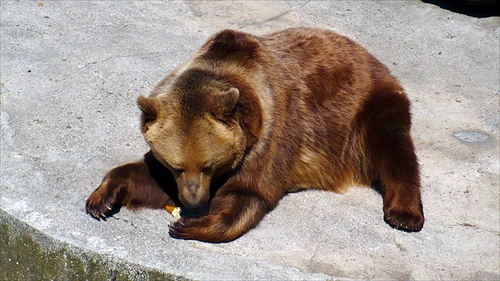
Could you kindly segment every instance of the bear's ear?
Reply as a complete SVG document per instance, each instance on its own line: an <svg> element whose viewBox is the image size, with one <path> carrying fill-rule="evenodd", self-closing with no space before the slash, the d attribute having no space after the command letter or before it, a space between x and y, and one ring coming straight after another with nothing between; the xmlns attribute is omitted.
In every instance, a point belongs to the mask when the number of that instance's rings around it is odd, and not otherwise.
<svg viewBox="0 0 500 281"><path fill-rule="evenodd" d="M214 115L219 119L224 119L230 116L234 110L239 99L240 95L239 90L233 87L228 90L216 94L211 105L211 110Z"/></svg>
<svg viewBox="0 0 500 281"><path fill-rule="evenodd" d="M141 95L141 96L138 97L137 102L138 106L142 112L141 120L143 125L146 123L156 120L158 116L158 109L157 102L156 98L151 98L145 97Z"/></svg>
<svg viewBox="0 0 500 281"><path fill-rule="evenodd" d="M240 94L238 89L233 87L226 92L222 94L222 97L221 104L225 110L225 112L229 113L233 111L239 99Z"/></svg>

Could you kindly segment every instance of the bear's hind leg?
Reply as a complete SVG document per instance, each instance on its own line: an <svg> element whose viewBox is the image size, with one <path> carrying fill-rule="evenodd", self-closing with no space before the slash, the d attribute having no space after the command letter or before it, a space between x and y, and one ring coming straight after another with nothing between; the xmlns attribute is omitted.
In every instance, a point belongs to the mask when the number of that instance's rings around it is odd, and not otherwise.
<svg viewBox="0 0 500 281"><path fill-rule="evenodd" d="M419 167L410 133L410 103L406 96L400 92L389 94L380 94L372 96L365 104L364 111L361 115L365 129L365 170L368 174L368 180L371 184L380 183L383 199L384 220L393 227L405 231L420 231L424 223L424 215L421 200Z"/></svg>
<svg viewBox="0 0 500 281"><path fill-rule="evenodd" d="M419 231L423 228L424 218L421 200L420 187L419 170L416 156L414 150L413 144L409 135L404 133L388 133L384 139L384 143L381 147L385 152L381 153L379 161L380 175L380 182L382 183L384 202L384 220L393 227L401 230L410 231Z"/></svg>

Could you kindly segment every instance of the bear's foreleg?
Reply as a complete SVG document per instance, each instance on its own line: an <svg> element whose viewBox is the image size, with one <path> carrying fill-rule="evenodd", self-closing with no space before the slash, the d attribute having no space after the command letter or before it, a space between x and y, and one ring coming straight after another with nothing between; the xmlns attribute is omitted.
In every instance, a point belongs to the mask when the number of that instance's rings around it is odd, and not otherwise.
<svg viewBox="0 0 500 281"><path fill-rule="evenodd" d="M166 194L169 190L175 193L177 189L175 181L168 170L159 163L149 151L145 156L143 160L126 164L112 169L105 175L101 184L89 197L86 202L86 211L93 217L99 220L110 216L117 212L122 205L132 209L143 207L154 208L163 208L167 205L178 205L171 198L177 198L176 194ZM168 189L162 189L159 184Z"/></svg>
<svg viewBox="0 0 500 281"><path fill-rule="evenodd" d="M196 240L215 243L228 242L233 240L248 232L251 228L255 227L262 218L277 205L279 199L270 201L253 189L243 189L236 183L231 184L227 184L220 189L212 200L209 214L198 218L182 218L170 224L169 229L170 236L181 239Z"/></svg>

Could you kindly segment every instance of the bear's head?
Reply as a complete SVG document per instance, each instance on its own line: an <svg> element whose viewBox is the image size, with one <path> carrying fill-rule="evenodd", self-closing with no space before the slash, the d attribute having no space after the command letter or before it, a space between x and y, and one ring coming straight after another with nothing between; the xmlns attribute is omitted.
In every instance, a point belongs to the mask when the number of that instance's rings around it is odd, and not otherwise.
<svg viewBox="0 0 500 281"><path fill-rule="evenodd" d="M198 69L190 69L181 74L171 83L164 88L157 97L149 97L139 96L138 105L142 112L141 129L145 139L157 160L169 169L176 179L179 192L179 199L187 209L197 209L202 208L207 210L210 197L210 183L212 178L230 171L238 166L242 159L248 144L248 138L239 113L241 106L239 89L224 79L211 72Z"/></svg>

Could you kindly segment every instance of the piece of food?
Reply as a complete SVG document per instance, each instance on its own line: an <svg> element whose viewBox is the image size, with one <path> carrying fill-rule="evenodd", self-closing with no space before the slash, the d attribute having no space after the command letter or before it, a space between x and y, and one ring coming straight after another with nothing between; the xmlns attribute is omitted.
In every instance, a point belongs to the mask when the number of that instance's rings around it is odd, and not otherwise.
<svg viewBox="0 0 500 281"><path fill-rule="evenodd" d="M166 206L165 208L167 212L169 212L173 217L177 219L181 217L181 209L180 207L172 206Z"/></svg>

